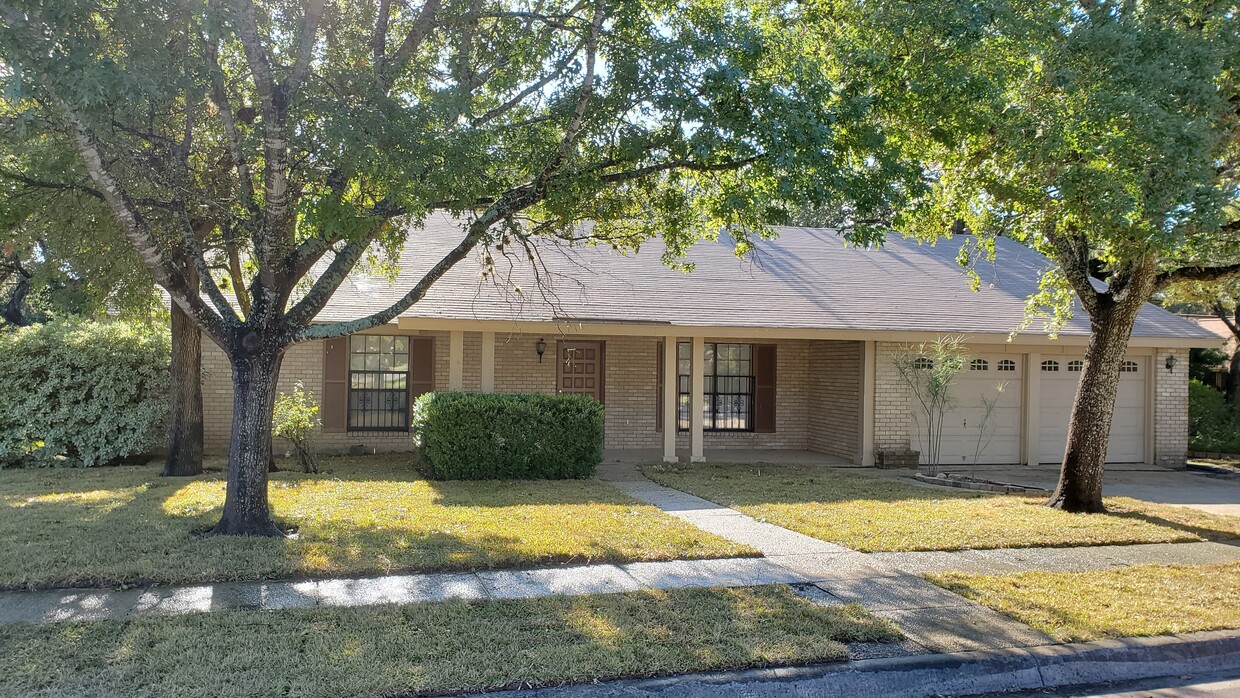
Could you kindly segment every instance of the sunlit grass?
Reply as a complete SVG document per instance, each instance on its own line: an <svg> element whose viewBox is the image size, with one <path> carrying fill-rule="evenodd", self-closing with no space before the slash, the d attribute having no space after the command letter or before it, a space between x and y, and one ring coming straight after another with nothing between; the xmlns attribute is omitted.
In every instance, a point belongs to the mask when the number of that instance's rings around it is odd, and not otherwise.
<svg viewBox="0 0 1240 698"><path fill-rule="evenodd" d="M1104 515L1070 514L1043 506L1044 497L955 492L880 477L834 471L820 466L744 464L740 465L696 465L686 468L670 468L659 465L643 467L648 477L664 484L740 510L749 515L818 538L867 552L1075 546L1214 540L1240 538L1240 517L1213 515L1182 507L1165 506L1128 498L1109 498L1105 501L1111 513Z"/></svg>
<svg viewBox="0 0 1240 698"><path fill-rule="evenodd" d="M407 695L560 684L612 678L841 660L848 642L896 640L901 636L891 624L868 614L858 606L829 607L812 604L781 585L743 589L702 589L505 601L426 603L411 606L268 612L226 612L194 616L140 618L126 622L0 627L0 696L104 696L173 695L185 698L232 695L288 695L302 698Z"/></svg>
<svg viewBox="0 0 1240 698"><path fill-rule="evenodd" d="M534 566L546 564L723 557L757 552L711 535L596 481L427 482L405 463L407 456L326 459L322 474L273 473L269 496L276 519L297 532L296 539L205 538L198 536L218 519L224 496L223 475L213 472L197 478L159 478L155 465L106 469L0 470L0 588L159 582L164 583Z"/></svg>
<svg viewBox="0 0 1240 698"><path fill-rule="evenodd" d="M1008 615L1064 641L1084 641L1105 638L1170 634L1209 630L1240 628L1240 563L1203 566L1140 566L1092 572L1029 572L1005 575L938 574L928 577L933 582Z"/></svg>

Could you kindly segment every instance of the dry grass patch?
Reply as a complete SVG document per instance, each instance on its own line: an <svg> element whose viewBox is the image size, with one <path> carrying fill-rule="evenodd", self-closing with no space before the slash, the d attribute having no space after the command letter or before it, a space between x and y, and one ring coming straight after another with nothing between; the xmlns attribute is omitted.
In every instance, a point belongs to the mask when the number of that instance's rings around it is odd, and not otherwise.
<svg viewBox="0 0 1240 698"><path fill-rule="evenodd" d="M956 492L868 475L847 473L819 466L798 465L728 464L684 467L644 466L647 476L663 484L739 510L755 517L808 535L867 552L978 549L1010 547L1055 547L1216 540L1240 538L1240 517L1212 515L1187 508L1161 505L1128 498L1108 498L1109 515L1074 515L1041 506L1045 497Z"/></svg>
<svg viewBox="0 0 1240 698"><path fill-rule="evenodd" d="M1203 566L1171 566L1149 565L1101 571L1061 573L1029 572L1004 575L941 574L928 576L932 582L1003 613L1064 641L1085 641L1106 638L1159 635L1209 630L1240 628L1240 563Z"/></svg>
<svg viewBox="0 0 1240 698"><path fill-rule="evenodd" d="M270 498L276 518L299 531L296 539L220 539L195 536L219 519L225 484L219 472L195 478L160 478L155 467L0 471L0 588L103 585L146 582L173 583L290 577L520 567L545 564L725 557L758 553L716 537L596 481L432 482L420 477L401 456L325 459L322 475L279 472L272 476Z"/></svg>
<svg viewBox="0 0 1240 698"><path fill-rule="evenodd" d="M179 617L149 617L123 622L0 627L0 677L0 695L42 697L164 695L186 697L274 695L323 698L439 693L580 682L621 677L843 660L847 642L896 640L901 636L889 622L873 617L857 606L827 607L807 602L783 585L742 589L705 589L506 601L428 603L399 607L270 612L231 612Z"/></svg>

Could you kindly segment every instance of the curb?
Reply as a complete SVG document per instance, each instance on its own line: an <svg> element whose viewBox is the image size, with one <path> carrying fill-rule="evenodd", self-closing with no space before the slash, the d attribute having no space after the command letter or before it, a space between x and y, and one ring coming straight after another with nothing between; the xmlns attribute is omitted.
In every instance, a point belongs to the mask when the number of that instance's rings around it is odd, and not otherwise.
<svg viewBox="0 0 1240 698"><path fill-rule="evenodd" d="M1182 635L1098 641L1074 644L854 661L835 664L764 669L612 682L486 694L491 697L590 698L731 698L877 695L886 698L921 698L929 696L963 696L1024 690L1061 688L1240 669L1240 631L1209 631Z"/></svg>

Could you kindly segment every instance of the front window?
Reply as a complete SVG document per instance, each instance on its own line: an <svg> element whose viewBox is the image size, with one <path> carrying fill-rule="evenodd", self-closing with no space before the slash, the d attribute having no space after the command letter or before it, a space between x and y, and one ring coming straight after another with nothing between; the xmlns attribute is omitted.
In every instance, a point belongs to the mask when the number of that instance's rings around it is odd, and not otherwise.
<svg viewBox="0 0 1240 698"><path fill-rule="evenodd" d="M751 344L706 343L704 350L704 429L708 431L753 431L753 415L754 381ZM685 431L690 430L692 348L690 342L680 342L678 348L678 387L679 391L678 430Z"/></svg>
<svg viewBox="0 0 1240 698"><path fill-rule="evenodd" d="M403 431L408 429L409 417L408 375L409 371L409 343L407 337L368 335L353 335L350 339L350 385L348 405L348 430L353 431Z"/></svg>

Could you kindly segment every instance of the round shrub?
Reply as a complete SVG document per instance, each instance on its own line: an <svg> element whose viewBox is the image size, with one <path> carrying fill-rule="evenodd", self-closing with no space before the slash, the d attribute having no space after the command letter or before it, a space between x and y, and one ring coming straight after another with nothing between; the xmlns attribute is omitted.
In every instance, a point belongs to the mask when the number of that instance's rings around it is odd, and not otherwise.
<svg viewBox="0 0 1240 698"><path fill-rule="evenodd" d="M415 401L412 419L412 433L428 476L445 480L522 479L563 479L591 477L602 458L604 426L602 405L591 397L580 395L513 394L425 393Z"/></svg>
<svg viewBox="0 0 1240 698"><path fill-rule="evenodd" d="M88 466L106 464L149 451L159 444L168 411L170 345L167 334L150 326L120 322L101 322L64 319L0 333L0 467L61 465Z"/></svg>

